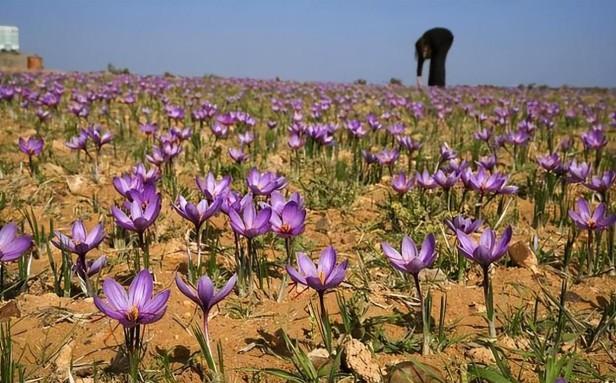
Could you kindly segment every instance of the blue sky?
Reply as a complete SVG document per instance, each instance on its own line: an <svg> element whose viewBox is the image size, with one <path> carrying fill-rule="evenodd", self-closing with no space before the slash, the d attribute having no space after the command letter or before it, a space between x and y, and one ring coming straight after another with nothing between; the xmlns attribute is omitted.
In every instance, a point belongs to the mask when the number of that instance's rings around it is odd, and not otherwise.
<svg viewBox="0 0 616 383"><path fill-rule="evenodd" d="M2 0L0 7L0 25L17 25L20 29L20 43L24 52L41 54L48 68L87 71L104 69L108 62L144 74L170 72L186 75L216 74L228 76L348 82L360 78L373 82L386 82L392 77L400 78L406 83L414 83L415 63L412 48L415 41L425 30L435 26L446 26L454 32L455 40L447 61L447 79L449 84L475 84L516 85L522 83L585 86L616 86L616 0L528 0L510 1L498 0L452 1L276 0L175 1L153 0L118 1L80 0Z"/></svg>

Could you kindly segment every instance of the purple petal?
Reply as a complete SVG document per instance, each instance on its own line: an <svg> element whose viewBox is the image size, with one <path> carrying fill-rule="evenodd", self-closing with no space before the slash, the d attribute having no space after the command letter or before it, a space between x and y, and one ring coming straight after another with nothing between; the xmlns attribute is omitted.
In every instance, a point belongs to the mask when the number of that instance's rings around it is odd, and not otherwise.
<svg viewBox="0 0 616 383"><path fill-rule="evenodd" d="M136 276L131 283L129 287L128 294L129 305L138 307L140 311L144 304L151 298L153 289L153 279L152 275L149 270L145 269L139 272Z"/></svg>
<svg viewBox="0 0 616 383"><path fill-rule="evenodd" d="M325 275L329 275L333 271L336 261L336 253L335 249L331 246L327 246L326 248L322 250L320 256L317 270L325 274Z"/></svg>
<svg viewBox="0 0 616 383"><path fill-rule="evenodd" d="M102 289L108 301L112 308L116 310L123 311L127 309L129 305L127 294L123 287L117 282L114 279L108 278L104 280Z"/></svg>
<svg viewBox="0 0 616 383"><path fill-rule="evenodd" d="M81 220L77 220L73 223L72 228L72 238L74 242L85 242L87 237L85 228L82 221Z"/></svg>
<svg viewBox="0 0 616 383"><path fill-rule="evenodd" d="M139 312L139 321L143 324L147 324L155 322L159 320L164 314L166 310L166 305L170 295L170 290L164 290L152 298L147 301L141 308Z"/></svg>
<svg viewBox="0 0 616 383"><path fill-rule="evenodd" d="M175 277L177 287L182 293L183 294L190 299L195 303L201 307L201 303L197 294L197 291L191 286L183 280L179 274L176 274L176 279Z"/></svg>
<svg viewBox="0 0 616 383"><path fill-rule="evenodd" d="M17 231L17 226L13 223L8 223L1 229L0 230L0 249L1 249L15 238Z"/></svg>

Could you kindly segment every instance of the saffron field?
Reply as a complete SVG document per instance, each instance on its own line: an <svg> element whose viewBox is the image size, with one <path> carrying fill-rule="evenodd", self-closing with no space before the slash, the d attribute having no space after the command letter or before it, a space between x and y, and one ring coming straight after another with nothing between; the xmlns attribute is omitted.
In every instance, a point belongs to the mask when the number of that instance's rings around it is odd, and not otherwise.
<svg viewBox="0 0 616 383"><path fill-rule="evenodd" d="M613 90L530 87L505 88L487 87L412 88L396 85L309 83L210 77L197 78L79 73L1 73L0 78L0 382L494 382L608 382L616 380L616 256L614 249L616 95Z"/></svg>

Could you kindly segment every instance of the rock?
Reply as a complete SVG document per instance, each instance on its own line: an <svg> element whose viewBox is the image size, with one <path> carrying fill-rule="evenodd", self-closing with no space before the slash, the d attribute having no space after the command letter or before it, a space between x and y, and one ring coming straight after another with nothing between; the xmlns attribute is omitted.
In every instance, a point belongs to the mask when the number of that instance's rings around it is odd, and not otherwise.
<svg viewBox="0 0 616 383"><path fill-rule="evenodd" d="M0 307L0 321L3 320L10 318L20 318L21 316L21 312L15 300L12 300Z"/></svg>
<svg viewBox="0 0 616 383"><path fill-rule="evenodd" d="M74 345L74 341L70 341L62 346L54 363L58 371L67 371L71 366L73 357L72 353Z"/></svg>
<svg viewBox="0 0 616 383"><path fill-rule="evenodd" d="M324 215L318 219L315 224L315 228L317 232L323 233L327 233L330 229L330 224L329 220L326 215Z"/></svg>
<svg viewBox="0 0 616 383"><path fill-rule="evenodd" d="M440 269L431 269L425 268L427 269L422 269L419 274L419 277L420 281L437 282L443 282L447 280L447 275Z"/></svg>
<svg viewBox="0 0 616 383"><path fill-rule="evenodd" d="M472 302L469 304L469 308L476 313L485 313L486 311L486 306L480 303Z"/></svg>
<svg viewBox="0 0 616 383"><path fill-rule="evenodd" d="M469 358L474 362L480 364L486 365L493 364L495 360L494 356L491 350L485 347L476 347L472 348L465 352L465 356Z"/></svg>
<svg viewBox="0 0 616 383"><path fill-rule="evenodd" d="M397 364L390 369L388 383L439 383L444 381L437 371L434 370L425 365L419 365L414 362L406 361Z"/></svg>
<svg viewBox="0 0 616 383"><path fill-rule="evenodd" d="M73 175L71 176L67 176L66 178L66 182L68 187L71 194L75 195L79 195L83 196L84 194L83 195L85 188L86 182L84 177L80 175Z"/></svg>
<svg viewBox="0 0 616 383"><path fill-rule="evenodd" d="M527 244L523 241L517 241L509 247L509 255L512 262L515 266L527 268L533 271L537 270L538 261L536 256L531 250Z"/></svg>
<svg viewBox="0 0 616 383"><path fill-rule="evenodd" d="M311 351L307 354L308 357L316 368L319 369L330 361L330 356L327 350L322 348L318 348Z"/></svg>
<svg viewBox="0 0 616 383"><path fill-rule="evenodd" d="M379 383L383 381L381 372L379 366L374 360L371 351L362 343L358 340L352 338L344 343L342 352L343 364L351 371L364 382L369 383Z"/></svg>

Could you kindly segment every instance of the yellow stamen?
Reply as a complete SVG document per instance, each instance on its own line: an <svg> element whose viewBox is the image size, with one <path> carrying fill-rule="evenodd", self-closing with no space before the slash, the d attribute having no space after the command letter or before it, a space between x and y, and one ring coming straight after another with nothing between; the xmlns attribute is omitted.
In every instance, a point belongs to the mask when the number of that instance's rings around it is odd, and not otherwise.
<svg viewBox="0 0 616 383"><path fill-rule="evenodd" d="M126 318L130 321L135 321L138 319L139 315L139 311L137 306L132 306L130 310L126 313Z"/></svg>

